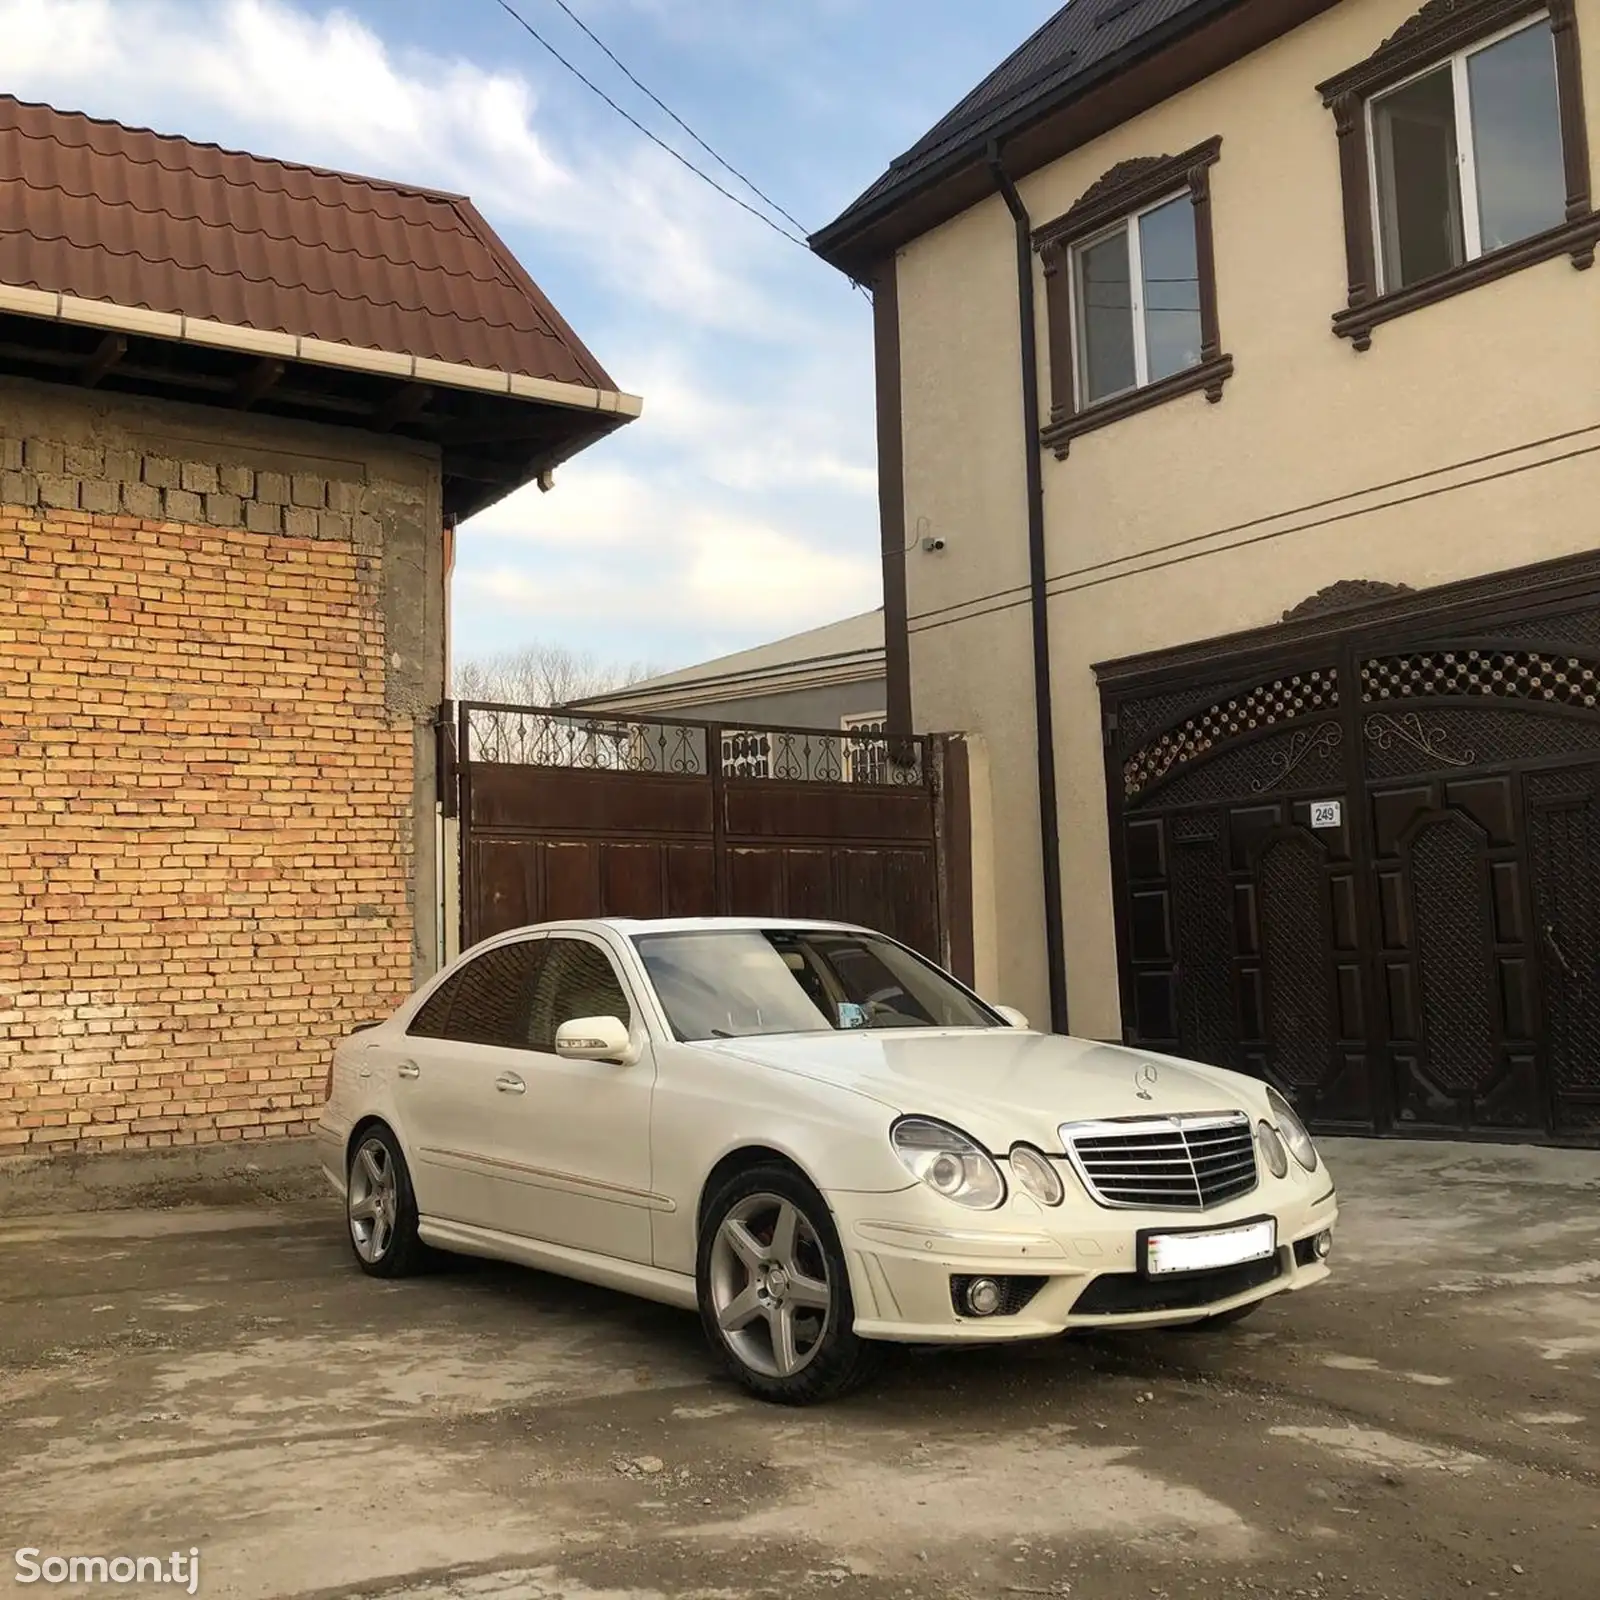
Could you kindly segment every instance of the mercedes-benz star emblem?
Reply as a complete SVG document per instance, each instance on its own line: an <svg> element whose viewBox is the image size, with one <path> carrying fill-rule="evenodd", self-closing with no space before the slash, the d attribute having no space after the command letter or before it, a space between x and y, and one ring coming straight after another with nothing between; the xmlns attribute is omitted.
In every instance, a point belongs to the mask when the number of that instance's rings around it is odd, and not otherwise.
<svg viewBox="0 0 1600 1600"><path fill-rule="evenodd" d="M1149 1101L1153 1098L1151 1092L1158 1080L1158 1072L1153 1064L1145 1063L1136 1070L1135 1079L1136 1093L1139 1098Z"/></svg>

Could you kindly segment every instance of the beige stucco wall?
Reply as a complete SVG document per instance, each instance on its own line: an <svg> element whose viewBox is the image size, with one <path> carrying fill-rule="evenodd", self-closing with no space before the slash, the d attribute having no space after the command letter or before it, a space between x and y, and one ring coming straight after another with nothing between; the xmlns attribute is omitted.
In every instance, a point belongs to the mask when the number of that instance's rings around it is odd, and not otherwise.
<svg viewBox="0 0 1600 1600"><path fill-rule="evenodd" d="M1044 474L1071 1028L1108 1037L1119 1032L1098 701L1091 663L1267 624L1326 583L1356 577L1427 586L1600 545L1600 270L1576 272L1564 256L1376 328L1372 349L1360 355L1328 329L1345 296L1342 214L1333 120L1312 86L1365 56L1415 9L1414 0L1349 0L1252 57L1026 179L1020 187L1036 225L1064 212L1100 174L1128 156L1171 154L1218 133L1224 141L1212 182L1222 345L1237 364L1220 405L1192 395L1076 439L1065 462L1046 454ZM1046 1015L1036 796L1013 238L1009 215L995 197L912 244L899 259L912 684L918 726L969 729L987 741L992 789L994 907L978 917L994 942L979 963L996 974L996 997ZM1578 0L1589 127L1600 131L1600 0ZM1044 409L1049 414L1043 278L1037 279ZM916 542L929 533L947 541L942 553L924 553Z"/></svg>

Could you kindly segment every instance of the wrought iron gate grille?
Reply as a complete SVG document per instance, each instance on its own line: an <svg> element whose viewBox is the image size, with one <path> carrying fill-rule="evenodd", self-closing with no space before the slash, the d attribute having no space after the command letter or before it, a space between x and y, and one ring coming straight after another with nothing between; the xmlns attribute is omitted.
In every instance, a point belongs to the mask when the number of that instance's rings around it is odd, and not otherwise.
<svg viewBox="0 0 1600 1600"><path fill-rule="evenodd" d="M1532 651L1502 651L1470 649L1368 658L1361 663L1362 698L1369 702L1420 696L1488 696L1537 700L1588 708L1600 707L1600 664L1575 656L1558 656Z"/></svg>
<svg viewBox="0 0 1600 1600"><path fill-rule="evenodd" d="M917 788L925 782L926 736L886 738L880 724L836 730L703 724L670 720L588 715L572 711L482 703L462 703L460 749L471 762L579 770L709 777L714 765L723 777L871 787Z"/></svg>
<svg viewBox="0 0 1600 1600"><path fill-rule="evenodd" d="M1338 706L1337 672L1330 668L1287 674L1210 706L1145 744L1123 764L1123 793L1130 801L1158 783L1177 767L1201 758L1222 742L1260 728L1268 728L1312 712Z"/></svg>

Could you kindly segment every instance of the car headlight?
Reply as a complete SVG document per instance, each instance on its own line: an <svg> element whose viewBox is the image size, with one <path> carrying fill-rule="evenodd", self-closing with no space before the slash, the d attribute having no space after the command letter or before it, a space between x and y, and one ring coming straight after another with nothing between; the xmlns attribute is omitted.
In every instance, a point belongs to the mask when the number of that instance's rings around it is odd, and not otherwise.
<svg viewBox="0 0 1600 1600"><path fill-rule="evenodd" d="M1061 1178L1054 1165L1040 1152L1027 1145L1019 1144L1012 1147L1009 1157L1012 1172L1022 1190L1042 1205L1053 1207L1062 1203L1065 1193Z"/></svg>
<svg viewBox="0 0 1600 1600"><path fill-rule="evenodd" d="M1271 1124L1263 1120L1257 1125L1257 1140L1264 1158L1274 1177L1280 1179L1287 1175L1289 1158L1283 1139Z"/></svg>
<svg viewBox="0 0 1600 1600"><path fill-rule="evenodd" d="M1311 1137L1287 1100L1275 1089L1269 1086L1267 1096L1279 1130L1298 1163L1308 1172L1315 1171L1318 1165L1318 1155Z"/></svg>
<svg viewBox="0 0 1600 1600"><path fill-rule="evenodd" d="M894 1152L909 1172L944 1197L972 1209L984 1210L997 1208L1005 1198L1005 1184L996 1164L978 1144L957 1129L928 1118L912 1116L899 1119L889 1131Z"/></svg>

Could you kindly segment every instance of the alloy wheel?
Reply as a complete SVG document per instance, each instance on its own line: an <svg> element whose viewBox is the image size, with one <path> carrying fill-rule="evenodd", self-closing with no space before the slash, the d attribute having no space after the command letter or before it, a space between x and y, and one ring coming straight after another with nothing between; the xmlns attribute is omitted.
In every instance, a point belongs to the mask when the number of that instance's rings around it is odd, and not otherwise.
<svg viewBox="0 0 1600 1600"><path fill-rule="evenodd" d="M826 1257L814 1225L792 1201L767 1192L744 1197L723 1218L714 1240L710 1262L710 1292L717 1323L734 1354L751 1370L769 1377L788 1378L803 1370L822 1347L832 1302Z"/></svg>
<svg viewBox="0 0 1600 1600"><path fill-rule="evenodd" d="M398 1213L399 1194L394 1162L390 1152L381 1138L370 1137L362 1143L352 1163L348 1191L347 1212L353 1242L361 1260L372 1266L383 1259L392 1244Z"/></svg>

